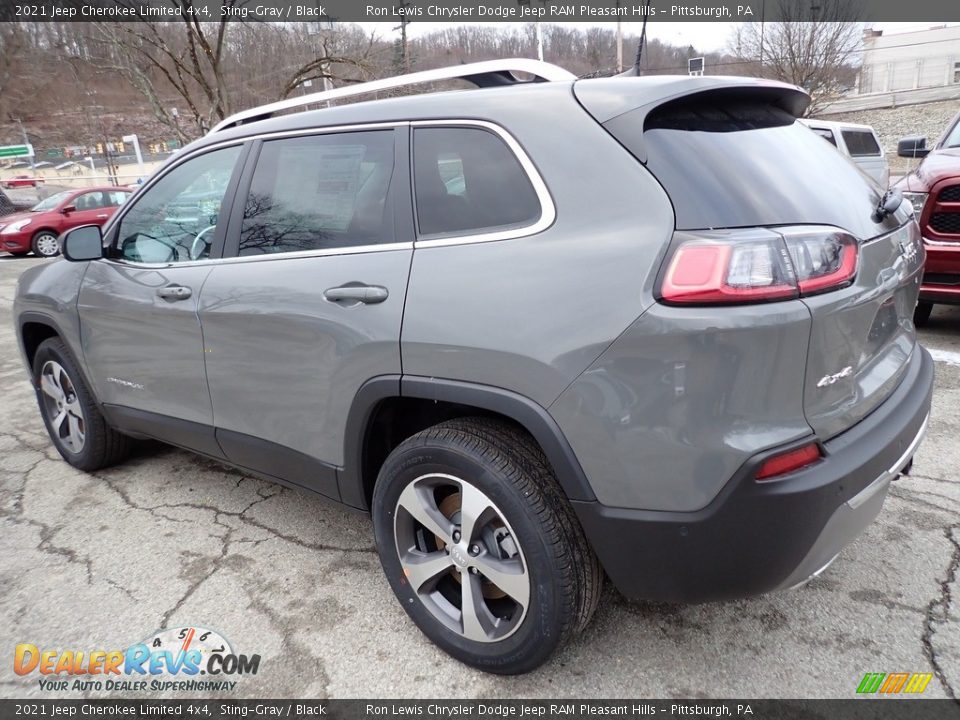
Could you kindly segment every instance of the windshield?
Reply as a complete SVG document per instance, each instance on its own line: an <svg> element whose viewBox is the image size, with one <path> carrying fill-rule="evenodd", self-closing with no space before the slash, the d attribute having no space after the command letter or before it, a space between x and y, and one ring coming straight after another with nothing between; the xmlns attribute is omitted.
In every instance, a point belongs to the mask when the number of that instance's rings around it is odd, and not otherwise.
<svg viewBox="0 0 960 720"><path fill-rule="evenodd" d="M959 117L950 130L945 139L942 146L946 148L953 148L960 147L960 119Z"/></svg>
<svg viewBox="0 0 960 720"><path fill-rule="evenodd" d="M71 195L73 191L63 191L49 197L30 208L31 212L40 212L49 211L54 209Z"/></svg>

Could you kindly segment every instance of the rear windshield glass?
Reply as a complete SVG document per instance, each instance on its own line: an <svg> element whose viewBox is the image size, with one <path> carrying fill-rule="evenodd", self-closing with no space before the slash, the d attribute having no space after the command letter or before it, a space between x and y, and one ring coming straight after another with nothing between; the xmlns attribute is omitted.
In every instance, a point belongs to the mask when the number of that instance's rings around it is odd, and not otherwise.
<svg viewBox="0 0 960 720"><path fill-rule="evenodd" d="M870 217L879 199L879 191L860 171L855 164L788 113L770 105L740 101L736 103L711 103L702 101L668 105L647 115L644 132L631 123L630 112L606 126L637 158L646 155L647 166L665 188L675 207L677 229L687 230L814 223L836 225L863 239L876 236L891 226L875 224Z"/></svg>
<svg viewBox="0 0 960 720"><path fill-rule="evenodd" d="M851 156L855 157L878 156L881 154L880 148L872 133L867 131L847 130L842 130L844 141Z"/></svg>

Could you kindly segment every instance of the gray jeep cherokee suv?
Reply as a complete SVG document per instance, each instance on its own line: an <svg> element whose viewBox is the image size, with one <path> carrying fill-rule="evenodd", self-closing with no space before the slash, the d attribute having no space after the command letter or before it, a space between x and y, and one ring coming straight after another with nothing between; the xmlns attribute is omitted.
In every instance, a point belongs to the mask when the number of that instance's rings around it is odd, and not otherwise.
<svg viewBox="0 0 960 720"><path fill-rule="evenodd" d="M62 237L65 259L23 273L15 302L17 334L52 441L68 463L90 472L122 459L132 438L155 438L371 513L377 546L387 578L406 612L431 640L462 662L499 674L529 671L589 622L605 575L628 597L687 602L741 597L796 585L821 570L878 515L890 481L908 466L927 426L933 367L911 324L925 255L909 205L879 191L855 166L797 121L809 99L796 87L745 78L650 77L579 80L556 67L530 61L495 61L391 79L257 108L228 119L166 163L102 230L81 227ZM280 114L299 106L420 81L462 77L481 87ZM534 75L520 82L510 68Z"/></svg>

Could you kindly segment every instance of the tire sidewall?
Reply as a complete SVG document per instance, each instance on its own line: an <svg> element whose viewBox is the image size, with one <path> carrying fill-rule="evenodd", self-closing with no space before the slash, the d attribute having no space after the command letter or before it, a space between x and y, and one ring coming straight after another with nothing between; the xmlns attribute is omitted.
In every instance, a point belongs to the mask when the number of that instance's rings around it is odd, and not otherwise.
<svg viewBox="0 0 960 720"><path fill-rule="evenodd" d="M60 341L49 340L42 343L35 354L33 366L34 385L41 416L52 442L59 453L69 464L82 469L92 463L95 457L97 440L96 434L99 430L96 423L97 409L85 380L71 357ZM40 381L41 371L45 363L51 360L60 364L69 377L83 411L85 437L83 449L77 454L66 449L58 439L46 412Z"/></svg>
<svg viewBox="0 0 960 720"><path fill-rule="evenodd" d="M51 255L46 255L40 252L39 247L39 243L40 239L47 236L52 237L56 241L59 239L56 233L49 231L39 231L32 239L32 252L39 257L48 258L57 257L60 253L59 249Z"/></svg>
<svg viewBox="0 0 960 720"><path fill-rule="evenodd" d="M509 479L478 457L451 442L431 439L429 443L400 448L389 457L381 470L374 492L372 507L376 544L384 571L391 586L406 612L427 637L449 654L468 664L493 673L510 674L523 672L539 665L560 643L563 627L562 589L557 582L562 573L542 534L538 530L539 520ZM407 485L418 477L434 473L447 474L466 480L485 493L497 506L511 527L522 551L530 579L530 604L520 627L504 640L488 643L471 641L450 630L435 619L406 580L397 552L394 531L394 516L398 498Z"/></svg>

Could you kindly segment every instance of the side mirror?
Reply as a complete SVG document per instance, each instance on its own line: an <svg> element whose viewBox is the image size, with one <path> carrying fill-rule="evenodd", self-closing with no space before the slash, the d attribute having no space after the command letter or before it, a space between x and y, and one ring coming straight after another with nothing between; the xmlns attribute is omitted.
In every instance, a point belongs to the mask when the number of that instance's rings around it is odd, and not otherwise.
<svg viewBox="0 0 960 720"><path fill-rule="evenodd" d="M913 136L902 138L898 143L898 156L910 158L921 158L929 154L929 149L926 148L926 138L922 136Z"/></svg>
<svg viewBox="0 0 960 720"><path fill-rule="evenodd" d="M87 225L78 227L67 231L61 236L62 252L65 259L76 262L81 262L103 258L102 236L100 227L95 225Z"/></svg>
<svg viewBox="0 0 960 720"><path fill-rule="evenodd" d="M67 215L71 213L76 211L76 206L74 205L67 205L61 209L61 213L65 215Z"/></svg>

